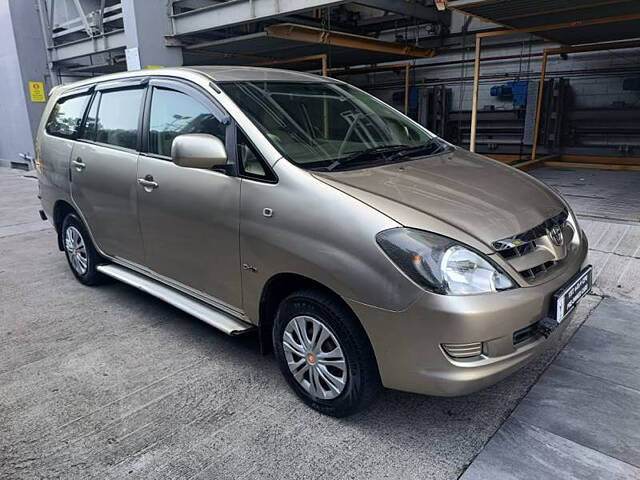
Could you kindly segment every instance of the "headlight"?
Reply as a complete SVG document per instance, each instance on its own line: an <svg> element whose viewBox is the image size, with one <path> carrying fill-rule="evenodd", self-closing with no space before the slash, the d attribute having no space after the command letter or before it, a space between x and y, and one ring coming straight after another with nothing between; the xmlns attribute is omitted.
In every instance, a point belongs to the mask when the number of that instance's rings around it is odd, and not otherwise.
<svg viewBox="0 0 640 480"><path fill-rule="evenodd" d="M428 290L436 293L450 295L470 295L494 292L515 288L513 280L491 263L488 259L478 252L449 238L425 231L403 228L395 228L378 233L375 239L383 250L398 267L414 281Z"/></svg>

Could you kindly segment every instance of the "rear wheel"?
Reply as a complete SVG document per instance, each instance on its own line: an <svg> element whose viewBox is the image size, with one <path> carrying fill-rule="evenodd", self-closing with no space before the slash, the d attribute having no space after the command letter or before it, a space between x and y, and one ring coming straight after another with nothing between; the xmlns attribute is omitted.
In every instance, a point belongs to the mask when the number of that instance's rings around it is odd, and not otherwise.
<svg viewBox="0 0 640 480"><path fill-rule="evenodd" d="M72 272L78 281L86 285L96 285L101 283L107 278L95 269L102 261L102 259L96 250L82 222L76 214L70 212L63 221L61 230L62 242L66 257Z"/></svg>
<svg viewBox="0 0 640 480"><path fill-rule="evenodd" d="M279 307L274 326L273 337L274 349L282 372L290 386L306 404L325 414L341 417L355 413L365 408L375 399L380 387L379 375L371 346L361 326L350 310L334 297L320 292L310 290L295 293L286 298Z"/></svg>

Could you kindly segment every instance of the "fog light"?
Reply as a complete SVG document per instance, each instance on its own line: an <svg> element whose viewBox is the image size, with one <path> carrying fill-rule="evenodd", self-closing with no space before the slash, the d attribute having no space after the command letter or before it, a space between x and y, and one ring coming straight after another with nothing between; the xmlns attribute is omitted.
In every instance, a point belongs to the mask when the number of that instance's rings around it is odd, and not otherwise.
<svg viewBox="0 0 640 480"><path fill-rule="evenodd" d="M442 344L443 348L448 355L454 358L467 358L474 357L478 356L482 354L482 342L473 342L475 343L453 344Z"/></svg>

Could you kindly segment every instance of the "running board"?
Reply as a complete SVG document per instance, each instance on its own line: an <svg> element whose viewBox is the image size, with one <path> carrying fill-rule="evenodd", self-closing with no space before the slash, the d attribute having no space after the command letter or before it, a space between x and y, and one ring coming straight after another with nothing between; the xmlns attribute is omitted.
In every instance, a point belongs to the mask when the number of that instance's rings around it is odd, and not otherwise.
<svg viewBox="0 0 640 480"><path fill-rule="evenodd" d="M229 335L237 335L254 329L255 327L232 316L163 284L143 275L121 266L110 264L96 266L97 270L106 275L156 297L193 316L218 329Z"/></svg>

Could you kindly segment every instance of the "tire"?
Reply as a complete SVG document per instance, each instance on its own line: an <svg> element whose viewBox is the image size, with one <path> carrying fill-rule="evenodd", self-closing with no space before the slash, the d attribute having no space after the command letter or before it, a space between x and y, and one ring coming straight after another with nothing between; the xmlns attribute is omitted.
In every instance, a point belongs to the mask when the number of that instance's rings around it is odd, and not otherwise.
<svg viewBox="0 0 640 480"><path fill-rule="evenodd" d="M363 410L375 400L381 386L376 360L368 338L362 327L351 311L334 296L312 290L304 290L293 294L284 299L280 305L274 322L273 344L276 357L283 375L294 392L310 407L324 414L336 417L344 417Z"/></svg>
<svg viewBox="0 0 640 480"><path fill-rule="evenodd" d="M96 270L97 265L105 262L97 252L87 231L83 223L77 215L73 213L69 213L64 219L60 233L65 253L70 269L78 281L85 285L92 286L103 283L108 278Z"/></svg>

